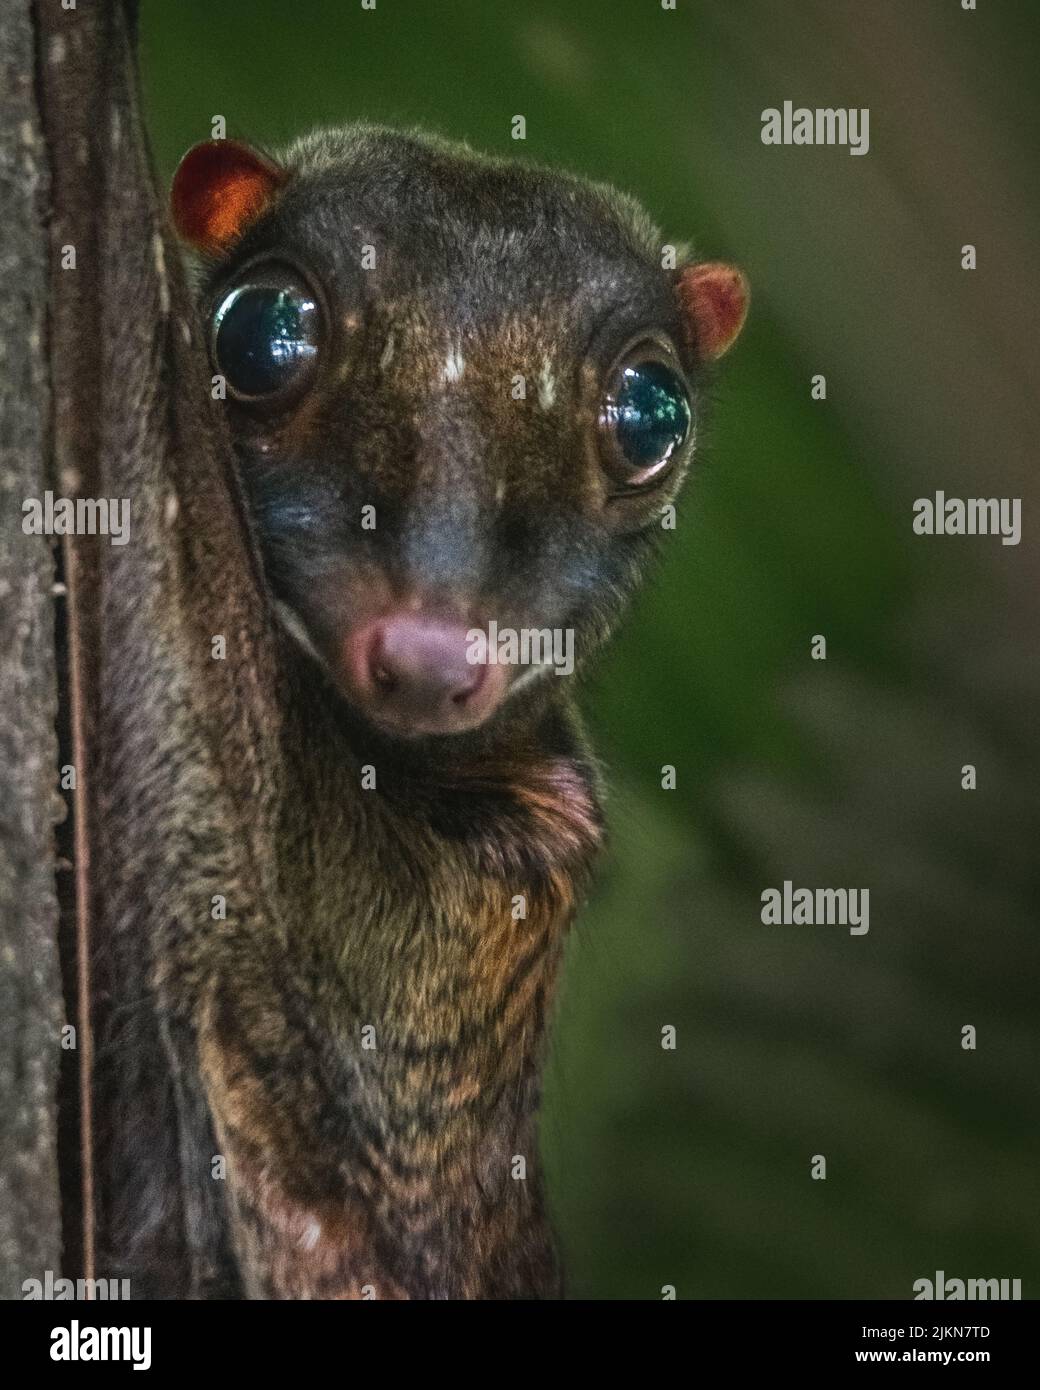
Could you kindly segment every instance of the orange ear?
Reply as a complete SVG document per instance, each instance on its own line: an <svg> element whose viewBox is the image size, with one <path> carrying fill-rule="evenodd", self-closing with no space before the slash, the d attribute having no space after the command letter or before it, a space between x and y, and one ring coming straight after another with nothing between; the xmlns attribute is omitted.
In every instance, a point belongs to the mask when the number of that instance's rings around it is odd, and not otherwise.
<svg viewBox="0 0 1040 1390"><path fill-rule="evenodd" d="M750 292L748 282L740 270L728 264L711 262L689 266L680 272L677 281L677 293L690 344L700 358L710 360L720 357L730 348L740 332L747 314Z"/></svg>
<svg viewBox="0 0 1040 1390"><path fill-rule="evenodd" d="M184 155L175 173L171 189L171 213L178 235L197 250L209 254L217 254L227 249L269 206L288 176L284 170L242 142L223 139L198 143Z"/></svg>

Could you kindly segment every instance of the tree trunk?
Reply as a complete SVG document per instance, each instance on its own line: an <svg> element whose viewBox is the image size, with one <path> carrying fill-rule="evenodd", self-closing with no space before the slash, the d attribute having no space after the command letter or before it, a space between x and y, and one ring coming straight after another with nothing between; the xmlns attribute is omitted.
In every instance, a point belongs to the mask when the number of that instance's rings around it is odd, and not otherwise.
<svg viewBox="0 0 1040 1390"><path fill-rule="evenodd" d="M61 1088L63 1118L73 1118L82 1141L82 1196L63 1156L66 1276L133 1276L131 1295L211 1296L236 1291L221 1184L210 1177L214 1146L187 1014L164 988L178 945L190 976L192 935L208 920L211 893L239 891L240 904L264 892L262 831L253 826L260 755L270 756L278 724L274 648L223 425L213 404L189 291L160 214L139 112L132 0L102 0L67 8L58 0L8 0L0 13L0 144L7 240L0 264L0 403L7 521L0 535L0 697L4 727L0 743L0 932L0 1108L4 1129L0 1184L0 1257L5 1295L19 1296L23 1280L61 1267L56 1108L63 1019L53 825L58 761L52 554L46 537L22 534L21 502L51 488L57 498L111 500L129 505L129 543L117 546L107 534L75 534L63 542L68 622L59 623L60 713L77 779L72 800L75 871L69 1010L76 1004L79 1093ZM212 638L227 634L228 660L211 661Z"/></svg>
<svg viewBox="0 0 1040 1390"><path fill-rule="evenodd" d="M0 263L0 491L5 521L0 530L0 1127L0 1298L21 1298L23 1280L60 1268L61 1246L56 1139L56 1099L63 1011L58 961L53 829L57 782L56 698L52 556L47 538L22 533L22 501L42 497L48 485L47 452L49 401L45 360L47 285L47 243L43 228L48 184L47 165L34 90L34 36L29 0L10 0L0 8L0 203L5 223Z"/></svg>

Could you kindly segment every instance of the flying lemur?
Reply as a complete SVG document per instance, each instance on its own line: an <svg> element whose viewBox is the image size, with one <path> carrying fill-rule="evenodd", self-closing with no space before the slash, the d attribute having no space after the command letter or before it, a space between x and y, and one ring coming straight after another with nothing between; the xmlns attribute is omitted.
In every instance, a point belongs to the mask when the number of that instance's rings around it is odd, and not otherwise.
<svg viewBox="0 0 1040 1390"><path fill-rule="evenodd" d="M564 934L582 898L603 830L597 774L576 714L572 681L545 665L473 660L472 632L571 632L579 669L610 635L662 532L661 522L693 460L711 364L735 341L747 309L747 282L731 265L670 259L652 222L628 196L576 177L498 159L422 134L359 126L310 134L276 158L231 140L204 142L184 156L172 188L172 221L199 261L199 305L211 357L213 395L232 437L249 523L286 652L284 706L295 780L276 803L285 916L248 949L201 938L171 971L194 1039L216 1150L227 1162L225 1217L238 1290L251 1297L558 1297L561 1284L535 1144L543 1041Z"/></svg>

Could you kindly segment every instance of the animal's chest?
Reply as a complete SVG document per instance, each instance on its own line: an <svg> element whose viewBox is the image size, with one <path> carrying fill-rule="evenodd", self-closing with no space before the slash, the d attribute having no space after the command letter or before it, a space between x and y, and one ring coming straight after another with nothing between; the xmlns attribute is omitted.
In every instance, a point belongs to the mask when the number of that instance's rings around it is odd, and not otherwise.
<svg viewBox="0 0 1040 1390"><path fill-rule="evenodd" d="M512 852L513 827L504 830L499 841L492 825L479 852L460 843L426 845L427 855L402 846L389 892L385 876L371 886L380 901L361 913L364 925L356 937L347 928L338 963L340 977L377 1009L387 1045L430 1057L450 1052L456 1059L471 1050L508 1050L517 1028L538 1029L553 984L560 946L575 909L579 891L576 867L535 864Z"/></svg>

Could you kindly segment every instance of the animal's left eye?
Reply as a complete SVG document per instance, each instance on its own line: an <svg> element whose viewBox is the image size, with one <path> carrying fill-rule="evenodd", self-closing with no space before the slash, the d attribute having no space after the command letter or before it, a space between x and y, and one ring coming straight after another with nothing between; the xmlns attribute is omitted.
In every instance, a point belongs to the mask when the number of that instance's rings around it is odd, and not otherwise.
<svg viewBox="0 0 1040 1390"><path fill-rule="evenodd" d="M320 344L320 309L311 291L293 273L273 268L228 292L220 302L213 317L212 348L215 367L225 378L231 395L243 401L271 400L306 382L316 362Z"/></svg>
<svg viewBox="0 0 1040 1390"><path fill-rule="evenodd" d="M694 420L689 391L678 366L673 364L663 350L652 343L646 343L626 354L614 369L607 387L601 414L605 458L612 475L627 487L639 487L664 472L689 438Z"/></svg>

